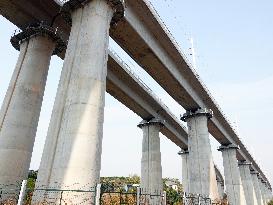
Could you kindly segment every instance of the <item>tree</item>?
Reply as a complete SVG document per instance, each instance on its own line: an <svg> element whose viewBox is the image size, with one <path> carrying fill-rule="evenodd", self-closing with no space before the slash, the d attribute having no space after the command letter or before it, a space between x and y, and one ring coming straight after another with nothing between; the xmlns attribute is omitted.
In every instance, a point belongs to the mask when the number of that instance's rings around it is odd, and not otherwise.
<svg viewBox="0 0 273 205"><path fill-rule="evenodd" d="M273 200L272 200L267 204L269 205L273 205Z"/></svg>

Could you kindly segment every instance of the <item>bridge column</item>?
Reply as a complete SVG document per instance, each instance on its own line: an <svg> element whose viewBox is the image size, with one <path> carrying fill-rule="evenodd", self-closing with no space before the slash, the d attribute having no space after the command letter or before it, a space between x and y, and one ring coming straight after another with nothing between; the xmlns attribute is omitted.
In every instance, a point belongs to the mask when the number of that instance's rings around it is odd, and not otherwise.
<svg viewBox="0 0 273 205"><path fill-rule="evenodd" d="M268 188L267 192L268 190L268 196L270 202L273 198L272 193L272 191L269 184L268 185L267 190Z"/></svg>
<svg viewBox="0 0 273 205"><path fill-rule="evenodd" d="M225 180L226 192L228 200L231 205L246 205L245 197L238 166L238 164L236 156L236 151L239 147L235 145L230 144L232 145L225 146L221 146L218 150L222 152L224 169Z"/></svg>
<svg viewBox="0 0 273 205"><path fill-rule="evenodd" d="M261 183L262 191L263 195L265 204L267 204L269 200L267 195L266 186L266 182L262 179L261 178L262 185Z"/></svg>
<svg viewBox="0 0 273 205"><path fill-rule="evenodd" d="M272 190L270 186L268 186L269 200L269 201L273 200Z"/></svg>
<svg viewBox="0 0 273 205"><path fill-rule="evenodd" d="M223 199L224 195L224 181L222 181L222 180L217 178L216 181L217 179L217 186L220 199Z"/></svg>
<svg viewBox="0 0 273 205"><path fill-rule="evenodd" d="M144 120L137 126L142 129L143 133L142 149L141 170L141 182L140 186L141 186L143 192L148 194L155 195L160 195L163 193L162 172L161 162L160 143L160 139L159 135L160 129L163 125L161 121L156 119L153 119L149 121ZM159 196L160 197L152 197L152 198L149 204L154 205L161 204L160 200L163 198Z"/></svg>
<svg viewBox="0 0 273 205"><path fill-rule="evenodd" d="M266 181L264 185L265 187L265 193L267 201L267 204L270 200L270 196L268 184Z"/></svg>
<svg viewBox="0 0 273 205"><path fill-rule="evenodd" d="M189 167L190 179L189 192L195 194L200 194L206 196L208 196L213 199L218 199L219 197L217 187L216 177L212 155L207 124L209 119L212 117L212 111L205 109L199 109L193 112L189 111L180 118L187 123L189 135L188 141L189 155Z"/></svg>
<svg viewBox="0 0 273 205"><path fill-rule="evenodd" d="M0 115L0 185L8 185L7 189L20 189L22 180L27 179L30 162L40 113L44 92L51 56L63 49L65 45L52 28L44 25L40 25L35 27L28 27L23 31L15 35L11 39L12 45L18 50L20 50L20 54L1 108ZM19 193L14 193L7 197L11 197ZM2 199L7 198L2 195Z"/></svg>
<svg viewBox="0 0 273 205"><path fill-rule="evenodd" d="M266 197L264 191L264 181L261 176L262 175L258 174L258 178L259 186L261 191L261 195L263 200L264 205L267 205L267 202Z"/></svg>
<svg viewBox="0 0 273 205"><path fill-rule="evenodd" d="M266 192L268 201L272 200L271 199L270 194L269 186L270 185L266 184Z"/></svg>
<svg viewBox="0 0 273 205"><path fill-rule="evenodd" d="M188 149L183 150L183 148L178 154L181 156L182 160L182 181L184 192L189 193L189 184L190 186L189 177L189 153Z"/></svg>
<svg viewBox="0 0 273 205"><path fill-rule="evenodd" d="M254 171L251 171L251 175L254 188L256 195L258 205L264 205L264 203L261 190L260 188L258 176L258 172Z"/></svg>
<svg viewBox="0 0 273 205"><path fill-rule="evenodd" d="M60 81L48 131L46 142L39 170L36 188L46 188L51 187L57 189L63 189L93 191L94 187L99 183L100 176L103 128L106 82L109 34L110 23L115 24L124 14L123 0L70 0L64 4L63 9L64 14L70 14L72 19L72 26ZM61 199L70 204L78 204L82 203L89 204L94 204L94 192L86 193L64 192ZM60 192L50 193L39 193L35 192L33 199L33 204L41 202L45 200L51 203L58 203L55 201L60 201ZM67 15L66 20L71 23L69 15Z"/></svg>
<svg viewBox="0 0 273 205"><path fill-rule="evenodd" d="M258 204L255 191L253 184L252 178L250 172L250 165L252 164L245 161L240 161L238 165L239 165L239 169L242 182L243 187L246 200L247 205L258 205Z"/></svg>

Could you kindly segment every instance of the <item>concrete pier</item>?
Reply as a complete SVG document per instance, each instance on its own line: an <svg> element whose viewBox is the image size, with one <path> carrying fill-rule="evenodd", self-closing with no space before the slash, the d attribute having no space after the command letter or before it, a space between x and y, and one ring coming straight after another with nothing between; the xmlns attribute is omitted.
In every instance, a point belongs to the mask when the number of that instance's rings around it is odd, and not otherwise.
<svg viewBox="0 0 273 205"><path fill-rule="evenodd" d="M190 174L189 167L189 153L188 149L184 150L181 150L178 154L181 156L182 160L182 180L183 188L184 192L189 193L189 189L190 183L189 179Z"/></svg>
<svg viewBox="0 0 273 205"><path fill-rule="evenodd" d="M122 17L124 10L122 1L102 0L79 1L71 0L64 4L63 10L70 13L72 18L72 27L61 76L47 137L46 143L39 171L37 188L41 187L45 188L49 187L61 190L76 190L91 191L88 193L67 192L61 196L60 193L34 193L33 204L52 198L56 201L49 201L53 203L60 201L60 196L65 202L73 204L80 204L78 203L90 204L94 203L94 188L99 183L101 164L104 110L106 85L106 81L109 35L110 22L115 23Z"/></svg>
<svg viewBox="0 0 273 205"><path fill-rule="evenodd" d="M221 180L217 178L216 181L217 179L217 186L220 199L223 199L224 195L224 182Z"/></svg>
<svg viewBox="0 0 273 205"><path fill-rule="evenodd" d="M246 205L246 203L245 196L242 184L239 170L238 166L238 162L236 156L236 151L238 148L238 146L230 144L231 145L225 146L220 146L218 150L222 152L224 169L225 180L226 192L228 200L231 205Z"/></svg>
<svg viewBox="0 0 273 205"><path fill-rule="evenodd" d="M258 203L255 190L254 187L252 179L250 172L250 169L251 163L249 163L245 161L241 161L237 164L239 165L239 169L242 183L244 190L245 197L247 205L258 205Z"/></svg>
<svg viewBox="0 0 273 205"><path fill-rule="evenodd" d="M161 196L163 193L162 170L161 163L160 140L159 133L161 128L163 124L159 119L153 119L149 121L144 120L137 126L142 129L143 133L142 149L141 170L141 181L140 186L143 193L150 195L156 195L152 197L147 199L150 199L149 204L154 205L161 204L162 197Z"/></svg>
<svg viewBox="0 0 273 205"><path fill-rule="evenodd" d="M272 192L270 188L270 184L267 182L266 186L266 190L269 203L273 198L272 197Z"/></svg>
<svg viewBox="0 0 273 205"><path fill-rule="evenodd" d="M208 196L212 199L219 199L217 187L216 177L212 155L209 137L208 126L208 121L212 116L212 111L205 109L199 109L196 111L189 111L180 118L187 123L189 136L188 140L189 158L189 165L190 181L189 192L193 194L200 194L206 196Z"/></svg>
<svg viewBox="0 0 273 205"><path fill-rule="evenodd" d="M267 204L270 200L270 196L267 182L264 183L265 195L267 200Z"/></svg>
<svg viewBox="0 0 273 205"><path fill-rule="evenodd" d="M252 180L254 188L256 194L257 202L258 205L264 205L264 203L260 187L259 182L258 176L258 172L257 172L253 170L252 169L251 174Z"/></svg>
<svg viewBox="0 0 273 205"><path fill-rule="evenodd" d="M268 197L269 201L273 200L272 193L272 191L270 187L270 186L269 182L267 185L267 189Z"/></svg>
<svg viewBox="0 0 273 205"><path fill-rule="evenodd" d="M52 28L44 25L38 25L34 27L28 27L23 31L15 35L11 39L11 44L17 49L21 51L13 74L1 109L0 116L0 185L15 185L6 187L9 189L20 188L22 180L27 179L28 172L39 118L46 82L50 61L52 54L62 50L66 46ZM2 195L1 199L6 198Z"/></svg>
<svg viewBox="0 0 273 205"><path fill-rule="evenodd" d="M261 191L261 196L263 200L264 205L267 205L267 202L266 197L264 191L264 186L262 176L261 178L260 174L256 175L258 176L258 179L259 187Z"/></svg>
<svg viewBox="0 0 273 205"><path fill-rule="evenodd" d="M265 204L267 204L269 199L268 199L266 191L266 182L261 178L260 177L261 185L260 183L262 192L263 199Z"/></svg>

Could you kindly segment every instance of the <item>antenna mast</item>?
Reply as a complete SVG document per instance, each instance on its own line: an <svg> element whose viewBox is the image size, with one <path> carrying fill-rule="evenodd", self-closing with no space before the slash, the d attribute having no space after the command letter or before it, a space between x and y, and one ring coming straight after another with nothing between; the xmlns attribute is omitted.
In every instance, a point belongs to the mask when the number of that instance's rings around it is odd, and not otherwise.
<svg viewBox="0 0 273 205"><path fill-rule="evenodd" d="M193 65L194 69L197 69L196 56L195 54L194 43L192 36L190 39L191 47L191 52Z"/></svg>

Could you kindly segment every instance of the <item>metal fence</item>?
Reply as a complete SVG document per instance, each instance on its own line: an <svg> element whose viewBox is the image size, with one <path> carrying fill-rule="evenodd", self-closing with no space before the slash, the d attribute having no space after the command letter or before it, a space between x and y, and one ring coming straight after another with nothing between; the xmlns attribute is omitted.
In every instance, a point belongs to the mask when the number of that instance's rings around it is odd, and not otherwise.
<svg viewBox="0 0 273 205"><path fill-rule="evenodd" d="M220 200L216 200L214 201L209 198L210 197L199 195L201 194L197 194L183 193L182 195L181 193L182 203L184 205L225 205L224 201Z"/></svg>
<svg viewBox="0 0 273 205"><path fill-rule="evenodd" d="M106 189L99 184L97 186L86 189L68 189L40 188L30 189L26 188L26 180L21 184L0 185L0 205L70 205L81 205L79 204L88 205L168 205L175 204L168 200L166 192L154 191L153 192L138 187L133 189L126 190L119 188ZM213 201L208 197L196 194L181 193L177 193L180 198L175 203L177 205L223 205L227 203L219 201ZM42 201L32 201L32 198L38 197L42 199Z"/></svg>
<svg viewBox="0 0 273 205"><path fill-rule="evenodd" d="M135 192L135 190L127 191L109 191L101 192L100 203L100 205L147 205L151 204L156 205L166 205L166 195L164 192L162 193L158 191L154 191L153 193L149 193L149 192L143 189L139 188L137 188Z"/></svg>
<svg viewBox="0 0 273 205"><path fill-rule="evenodd" d="M46 188L38 188L32 189L26 188L26 183L23 182L22 186L17 184L0 185L0 205L59 205L78 205L82 204L89 205L96 205L97 187L100 186L92 187L85 189L68 189ZM32 197L38 197L37 201L32 202Z"/></svg>

